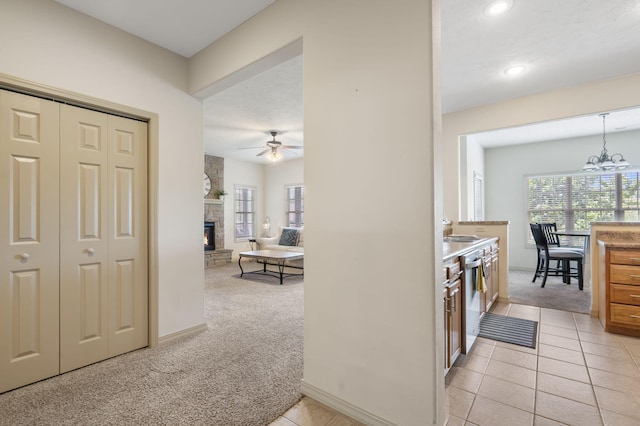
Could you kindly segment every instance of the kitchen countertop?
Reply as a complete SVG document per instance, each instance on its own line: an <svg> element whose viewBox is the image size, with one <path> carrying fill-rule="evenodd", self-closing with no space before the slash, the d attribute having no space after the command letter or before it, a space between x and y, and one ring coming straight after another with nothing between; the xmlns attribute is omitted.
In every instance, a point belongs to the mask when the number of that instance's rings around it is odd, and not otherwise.
<svg viewBox="0 0 640 426"><path fill-rule="evenodd" d="M640 248L640 232L622 231L597 231L596 236L598 244L603 245L609 248Z"/></svg>
<svg viewBox="0 0 640 426"><path fill-rule="evenodd" d="M487 237L471 242L443 242L443 261L447 261L453 258L464 254L470 251L477 249L486 245L494 242L498 240L498 237Z"/></svg>

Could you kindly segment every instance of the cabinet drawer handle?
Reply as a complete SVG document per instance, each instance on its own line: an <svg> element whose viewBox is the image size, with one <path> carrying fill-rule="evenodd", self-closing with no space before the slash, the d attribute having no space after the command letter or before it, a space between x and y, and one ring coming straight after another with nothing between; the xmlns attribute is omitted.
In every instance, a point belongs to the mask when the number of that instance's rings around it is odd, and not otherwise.
<svg viewBox="0 0 640 426"><path fill-rule="evenodd" d="M632 318L640 319L640 315L630 315L631 319Z"/></svg>
<svg viewBox="0 0 640 426"><path fill-rule="evenodd" d="M630 261L640 261L640 258L635 257L633 258L629 258Z"/></svg>
<svg viewBox="0 0 640 426"><path fill-rule="evenodd" d="M640 275L634 274L630 274L629 277L635 279L640 279Z"/></svg>
<svg viewBox="0 0 640 426"><path fill-rule="evenodd" d="M634 298L640 298L640 295L630 294L629 297Z"/></svg>

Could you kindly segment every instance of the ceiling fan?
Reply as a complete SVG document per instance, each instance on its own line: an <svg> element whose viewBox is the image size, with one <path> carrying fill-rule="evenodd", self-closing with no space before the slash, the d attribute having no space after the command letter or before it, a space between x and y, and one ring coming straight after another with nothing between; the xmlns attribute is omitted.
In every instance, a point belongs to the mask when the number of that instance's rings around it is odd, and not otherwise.
<svg viewBox="0 0 640 426"><path fill-rule="evenodd" d="M303 149L303 146L293 145L282 145L281 141L277 141L275 138L278 133L277 131L269 131L273 139L266 142L266 148L255 156L261 156L265 154L269 153L268 158L274 160L281 158L281 154L279 153L279 149L285 151L297 149ZM260 147L254 147L250 148L240 148L243 149L251 149L262 148Z"/></svg>

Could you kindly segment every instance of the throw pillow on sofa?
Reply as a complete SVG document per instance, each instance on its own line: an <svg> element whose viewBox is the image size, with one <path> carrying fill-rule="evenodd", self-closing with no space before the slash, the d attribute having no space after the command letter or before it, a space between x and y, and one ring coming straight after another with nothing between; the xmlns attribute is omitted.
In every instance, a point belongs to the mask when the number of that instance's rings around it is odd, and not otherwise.
<svg viewBox="0 0 640 426"><path fill-rule="evenodd" d="M296 246L298 239L298 230L293 228L283 228L281 236L278 244L284 246Z"/></svg>

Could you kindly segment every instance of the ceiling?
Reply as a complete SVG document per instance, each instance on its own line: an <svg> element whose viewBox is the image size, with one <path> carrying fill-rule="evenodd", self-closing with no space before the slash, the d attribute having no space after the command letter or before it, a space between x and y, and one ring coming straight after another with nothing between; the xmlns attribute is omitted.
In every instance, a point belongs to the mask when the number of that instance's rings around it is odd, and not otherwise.
<svg viewBox="0 0 640 426"><path fill-rule="evenodd" d="M640 72L640 1L636 0L513 0L511 9L502 15L489 17L483 13L490 0L442 0L442 77L443 109L445 113L556 89ZM271 137L268 131L277 130L282 132L276 139L287 145L302 145L302 59L294 58L205 100L205 153L246 161L270 162L264 157L255 156ZM108 0L54 0L188 58L269 5L276 0ZM598 134L602 131L601 118L594 116L584 117L473 135L486 146ZM640 128L640 113L633 111L624 114L612 113L607 119L607 134L622 128L626 130ZM526 65L526 70L518 76L507 76L503 70L515 64Z"/></svg>

